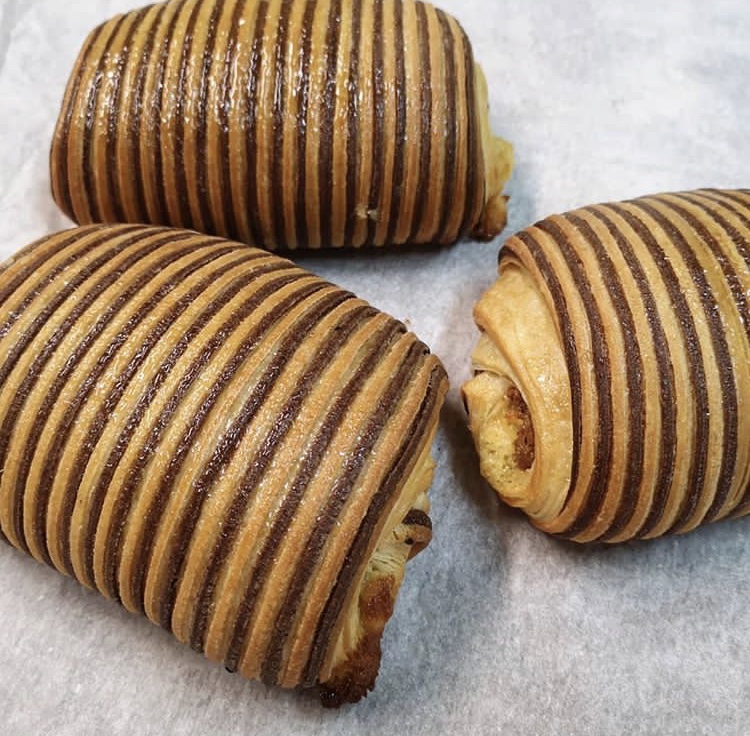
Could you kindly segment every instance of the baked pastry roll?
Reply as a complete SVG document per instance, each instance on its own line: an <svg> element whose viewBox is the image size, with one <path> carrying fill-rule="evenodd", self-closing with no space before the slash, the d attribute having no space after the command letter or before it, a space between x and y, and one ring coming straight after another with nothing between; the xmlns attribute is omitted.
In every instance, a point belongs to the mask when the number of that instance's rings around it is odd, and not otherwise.
<svg viewBox="0 0 750 736"><path fill-rule="evenodd" d="M76 223L141 222L191 228L271 249L282 248L431 243L448 244L466 235L491 239L505 224L505 198L500 194L511 170L511 146L490 133L486 79L474 60L469 40L455 19L428 4L412 0L172 0L115 17L93 31L84 44L68 84L51 151L52 192L58 204Z"/></svg>
<svg viewBox="0 0 750 736"><path fill-rule="evenodd" d="M639 198L628 202L596 205L546 219L511 238L501 251L499 279L480 300L474 313L482 334L473 357L475 375L463 388L484 476L507 502L524 510L541 530L580 542L615 542L685 532L707 522L750 512L750 412L744 410L750 403L750 191L707 190Z"/></svg>
<svg viewBox="0 0 750 736"><path fill-rule="evenodd" d="M327 705L357 700L373 687L380 659L380 640L403 578L405 562L431 540L427 492L433 470L430 449L446 387L444 368L403 325L350 294L265 251L186 231L126 225L84 227L42 239L2 266L0 280L0 531L9 543L157 623L228 669L283 687L321 687Z"/></svg>

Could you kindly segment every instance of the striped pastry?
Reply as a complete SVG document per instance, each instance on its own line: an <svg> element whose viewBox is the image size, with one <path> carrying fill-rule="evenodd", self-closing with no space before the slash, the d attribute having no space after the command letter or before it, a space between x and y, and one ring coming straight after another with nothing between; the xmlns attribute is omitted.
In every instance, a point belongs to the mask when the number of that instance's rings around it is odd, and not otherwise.
<svg viewBox="0 0 750 736"><path fill-rule="evenodd" d="M189 228L270 249L420 243L449 244L465 235L491 239L505 224L505 199L500 192L511 173L511 146L490 133L486 81L474 59L469 41L456 20L426 3L408 0L172 0L115 17L93 31L83 46L67 88L51 151L52 190L57 203L76 223L143 222Z"/></svg>
<svg viewBox="0 0 750 736"><path fill-rule="evenodd" d="M474 315L483 334L473 357L475 377L463 387L484 476L507 502L524 510L541 530L580 542L614 542L686 532L701 524L750 512L750 297L750 191L706 190L646 197L627 202L599 205L548 218L511 238L501 252L499 279L479 301Z"/></svg>
<svg viewBox="0 0 750 736"><path fill-rule="evenodd" d="M380 639L401 583L406 560L430 542L427 492L433 471L430 447L447 383L439 361L400 323L344 291L267 252L186 231L125 225L84 227L45 238L23 250L0 269L0 538L157 623L228 669L283 687L322 687L325 704L359 700L373 686L380 659Z"/></svg>

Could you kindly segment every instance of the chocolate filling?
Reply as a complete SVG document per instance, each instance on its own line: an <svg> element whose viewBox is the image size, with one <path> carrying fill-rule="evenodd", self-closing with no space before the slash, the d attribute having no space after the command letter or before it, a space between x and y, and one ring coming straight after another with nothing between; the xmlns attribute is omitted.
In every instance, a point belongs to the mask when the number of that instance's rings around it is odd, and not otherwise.
<svg viewBox="0 0 750 736"><path fill-rule="evenodd" d="M535 455L534 442L535 438L533 424L526 404L519 390L514 386L509 386L506 395L507 408L506 415L506 421L516 428L517 433L514 445L514 460L519 469L526 471L533 466Z"/></svg>

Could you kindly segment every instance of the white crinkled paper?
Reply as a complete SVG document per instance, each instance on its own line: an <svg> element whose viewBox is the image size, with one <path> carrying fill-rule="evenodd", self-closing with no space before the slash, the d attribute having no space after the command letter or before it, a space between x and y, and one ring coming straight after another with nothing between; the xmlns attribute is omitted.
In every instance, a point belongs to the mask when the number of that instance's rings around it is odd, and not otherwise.
<svg viewBox="0 0 750 736"><path fill-rule="evenodd" d="M412 564L384 641L384 658L376 691L360 704L337 712L323 711L314 699L242 681L176 643L168 634L6 546L0 546L0 732L7 734L401 734L747 734L750 728L750 520L723 522L682 537L611 548L583 548L551 539L534 530L519 513L502 506L479 477L458 388L469 375L469 356L476 338L471 307L494 276L501 239L489 244L466 243L436 251L300 256L299 262L407 322L444 361L453 382L435 450L438 466L432 493L435 539ZM507 234L556 211L594 202L704 186L750 186L750 7L745 0L598 0L441 0L440 5L464 23L489 80L493 128L515 144L517 156ZM135 0L0 0L0 259L43 234L69 226L49 195L47 151L66 80L85 34L101 20L139 4Z"/></svg>

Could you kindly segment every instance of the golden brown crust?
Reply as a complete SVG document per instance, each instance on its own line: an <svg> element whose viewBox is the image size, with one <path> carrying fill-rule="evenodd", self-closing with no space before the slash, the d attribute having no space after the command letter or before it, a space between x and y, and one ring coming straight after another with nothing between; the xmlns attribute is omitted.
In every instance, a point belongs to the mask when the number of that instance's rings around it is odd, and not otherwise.
<svg viewBox="0 0 750 736"><path fill-rule="evenodd" d="M454 18L419 0L308 1L172 0L112 18L89 34L71 75L52 144L50 164L54 199L75 222L142 222L183 227L231 238L269 249L452 243L465 236L493 237L505 223L505 201L500 194L513 166L510 146L490 132L486 86L465 33Z"/></svg>
<svg viewBox="0 0 750 736"><path fill-rule="evenodd" d="M363 581L377 591L380 576L400 583L412 547L405 542L403 521L412 508L427 511L426 492L431 480L430 448L447 385L443 366L403 325L348 293L269 253L188 231L125 225L81 228L53 235L20 252L0 270L0 531L6 541L172 631L179 640L249 678L287 687L314 687L343 661L362 672L376 671L371 593L365 593L363 619L358 611Z"/></svg>
<svg viewBox="0 0 750 736"><path fill-rule="evenodd" d="M336 708L346 703L356 702L373 690L381 662L381 641L386 624L391 618L403 576L405 562L413 558L428 546L432 538L432 523L426 512L420 509L411 509L402 522L392 533L386 543L376 556L382 558L368 569L360 589L358 604L359 628L359 639L354 650L334 667L330 677L320 687L321 702L324 706ZM383 560L390 554L393 572L383 568Z"/></svg>
<svg viewBox="0 0 750 736"><path fill-rule="evenodd" d="M617 542L690 531L703 523L750 513L750 415L740 409L750 401L750 262L746 251L750 238L750 191L704 190L651 196L625 202L598 205L547 218L510 239L502 250L499 280L479 302L475 314L483 334L474 357L477 376L463 388L485 474L503 498L526 511L537 526L550 533L580 542ZM498 469L497 454L507 461L520 418L511 411L510 386L517 389L528 409L536 445L533 459L523 452Z"/></svg>
<svg viewBox="0 0 750 736"><path fill-rule="evenodd" d="M374 687L381 660L381 641L385 625L391 617L398 589L397 581L392 577L379 577L367 582L360 595L359 603L362 634L356 649L349 658L335 668L331 677L320 687L321 703L327 707L335 708L347 703L355 703L367 695Z"/></svg>

